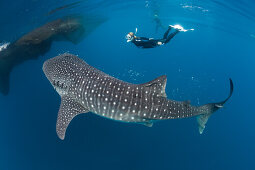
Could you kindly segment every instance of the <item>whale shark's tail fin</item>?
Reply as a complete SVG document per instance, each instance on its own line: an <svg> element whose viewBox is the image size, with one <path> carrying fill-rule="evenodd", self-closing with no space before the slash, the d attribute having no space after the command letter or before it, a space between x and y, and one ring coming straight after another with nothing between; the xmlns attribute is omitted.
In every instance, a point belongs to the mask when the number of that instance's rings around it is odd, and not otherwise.
<svg viewBox="0 0 255 170"><path fill-rule="evenodd" d="M231 79L229 79L230 81L230 91L229 95L224 101L216 103L212 103L201 106L202 111L203 110L206 110L206 113L202 114L197 117L197 121L199 126L199 130L200 134L202 134L204 129L205 129L205 126L209 118L214 112L223 107L223 106L228 100L232 95L233 91L233 83Z"/></svg>

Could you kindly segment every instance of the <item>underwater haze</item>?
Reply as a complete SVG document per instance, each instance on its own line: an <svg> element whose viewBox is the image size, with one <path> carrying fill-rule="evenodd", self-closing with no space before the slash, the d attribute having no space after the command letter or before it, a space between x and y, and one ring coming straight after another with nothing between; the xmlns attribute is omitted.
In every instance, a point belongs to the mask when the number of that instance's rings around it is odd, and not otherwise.
<svg viewBox="0 0 255 170"><path fill-rule="evenodd" d="M0 170L133 170L250 170L255 169L255 109L254 104L255 92L254 88L255 56L255 2L251 0L135 0L63 0L59 1L53 0L44 1L36 0L17 0L13 2L6 0L0 0L0 7L0 62L8 60L1 56L8 47L6 43L12 44L28 33L45 24L63 17L84 17L82 23L84 27L82 34L60 37L53 37L45 50L36 57L21 57L16 53L12 57L17 59L9 74L9 94L0 94ZM210 117L203 134L199 134L196 118L157 121L151 128L137 124L117 122L91 113L78 115L70 123L64 140L59 139L56 133L56 123L60 102L60 97L44 75L42 68L44 62L48 59L66 52L71 53L78 56L92 66L116 78L135 84L145 83L162 75L167 75L166 95L170 99L180 101L186 101L190 100L192 105L201 105L225 100L229 93L229 77L234 81L234 94L224 106ZM137 31L137 36L161 38L169 25L178 25L195 31L180 32L167 44L159 47L148 49L137 48L133 43L127 43L125 37L127 33Z"/></svg>

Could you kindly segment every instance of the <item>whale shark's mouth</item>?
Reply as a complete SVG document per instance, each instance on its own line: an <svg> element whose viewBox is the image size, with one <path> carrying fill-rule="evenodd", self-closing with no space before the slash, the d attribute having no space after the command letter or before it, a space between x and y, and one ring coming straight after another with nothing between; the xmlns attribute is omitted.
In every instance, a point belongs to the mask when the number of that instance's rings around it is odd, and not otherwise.
<svg viewBox="0 0 255 170"><path fill-rule="evenodd" d="M10 43L9 42L7 43L0 43L0 52L8 47Z"/></svg>

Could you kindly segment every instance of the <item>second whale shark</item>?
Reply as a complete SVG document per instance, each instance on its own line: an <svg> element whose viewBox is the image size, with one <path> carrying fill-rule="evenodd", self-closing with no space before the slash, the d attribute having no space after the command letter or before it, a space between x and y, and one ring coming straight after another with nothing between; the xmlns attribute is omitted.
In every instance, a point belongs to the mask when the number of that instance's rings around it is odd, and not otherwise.
<svg viewBox="0 0 255 170"><path fill-rule="evenodd" d="M61 103L57 119L56 130L59 137L62 141L65 137L66 130L69 124L74 117L82 113L93 112L99 115L115 120L126 122L143 124L147 126L151 127L156 120L175 119L197 116L199 127L199 132L202 133L209 118L214 112L223 107L226 101L232 96L233 90L233 83L230 78L230 91L229 95L223 102L211 103L200 106L192 106L189 101L184 101L184 102L171 100L166 98L165 88L167 79L165 75L159 77L149 82L142 84L132 84L115 78L89 65L83 60L72 54L65 53L55 57L44 62L43 66L43 70L46 76L61 97Z"/></svg>
<svg viewBox="0 0 255 170"><path fill-rule="evenodd" d="M97 27L104 22L106 19L102 17L88 15L90 16L68 16L54 20L43 25L27 33L17 40L11 43L6 43L0 46L0 91L3 95L7 95L9 92L9 77L14 67L28 60L35 59L42 55L46 54L51 48L51 44L55 41L69 41L75 44L79 43L85 37Z"/></svg>

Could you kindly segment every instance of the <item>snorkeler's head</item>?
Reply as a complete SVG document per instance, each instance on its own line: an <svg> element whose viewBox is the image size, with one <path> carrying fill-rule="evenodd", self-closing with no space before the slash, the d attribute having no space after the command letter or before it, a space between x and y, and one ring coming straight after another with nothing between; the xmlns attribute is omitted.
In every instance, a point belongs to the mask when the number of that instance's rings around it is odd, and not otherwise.
<svg viewBox="0 0 255 170"><path fill-rule="evenodd" d="M126 36L127 42L129 42L133 40L134 38L134 33L133 32L129 32Z"/></svg>

